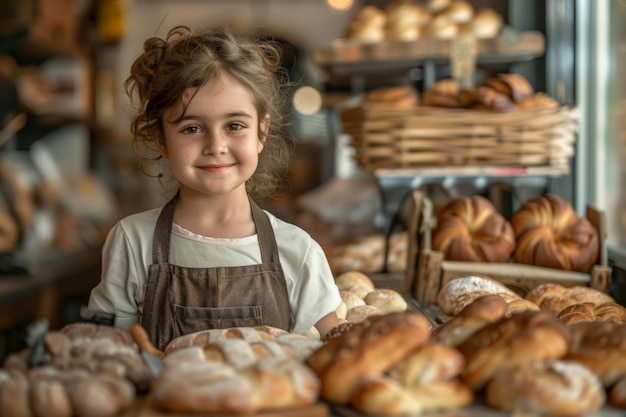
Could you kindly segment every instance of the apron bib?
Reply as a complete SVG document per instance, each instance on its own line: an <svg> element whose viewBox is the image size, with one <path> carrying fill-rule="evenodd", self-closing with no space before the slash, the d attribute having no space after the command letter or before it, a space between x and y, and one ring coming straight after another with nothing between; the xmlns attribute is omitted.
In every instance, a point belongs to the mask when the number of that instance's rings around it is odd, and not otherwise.
<svg viewBox="0 0 626 417"><path fill-rule="evenodd" d="M178 194L165 205L157 221L153 241L153 263L150 267L145 294L141 324L146 329L152 343L161 351L173 339L182 335L203 330L239 327L271 326L290 331L292 324L287 288L279 257L274 233L267 215L250 199L250 204L259 242L262 264L246 266L193 268L169 264L170 234Z"/></svg>

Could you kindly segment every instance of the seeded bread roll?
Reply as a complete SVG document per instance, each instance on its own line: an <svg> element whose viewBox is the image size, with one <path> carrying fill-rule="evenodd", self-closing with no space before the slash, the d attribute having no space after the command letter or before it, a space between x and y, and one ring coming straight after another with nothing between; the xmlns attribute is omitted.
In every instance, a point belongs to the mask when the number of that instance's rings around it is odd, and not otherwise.
<svg viewBox="0 0 626 417"><path fill-rule="evenodd" d="M532 199L523 204L512 216L511 221L517 243L514 256L516 262L558 269L588 273L597 262L600 254L600 237L598 232L588 219L578 216L574 211L570 203L562 198L554 195L547 195Z"/></svg>
<svg viewBox="0 0 626 417"><path fill-rule="evenodd" d="M514 232L510 223L499 213L488 199L478 195L474 195L470 197L462 197L451 200L437 215L437 225L433 232L432 246L434 250L443 252L445 259L450 260L474 262L505 262L512 256L516 244Z"/></svg>
<svg viewBox="0 0 626 417"><path fill-rule="evenodd" d="M604 388L595 374L579 363L559 360L548 360L546 361L537 361L521 365L517 365L505 372L498 373L488 384L486 390L486 402L489 406L516 414L521 413L527 413L531 415L544 415L577 416L597 411L604 405L606 397Z"/></svg>

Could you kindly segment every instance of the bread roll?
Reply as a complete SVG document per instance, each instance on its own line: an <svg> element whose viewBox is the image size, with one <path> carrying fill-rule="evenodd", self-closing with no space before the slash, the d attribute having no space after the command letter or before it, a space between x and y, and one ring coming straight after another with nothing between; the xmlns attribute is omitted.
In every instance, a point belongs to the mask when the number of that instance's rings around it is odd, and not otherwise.
<svg viewBox="0 0 626 417"><path fill-rule="evenodd" d="M551 313L542 311L527 311L503 318L480 329L458 348L465 357L467 365L461 376L462 381L474 390L481 390L487 382L499 372L507 370L517 365L522 366L527 365L537 360L556 359L560 358L567 353L571 338L568 327L563 324Z"/></svg>
<svg viewBox="0 0 626 417"><path fill-rule="evenodd" d="M468 24L467 30L474 34L475 37L479 39L488 39L497 37L502 30L504 24L502 16L492 8L484 8L477 11L472 19Z"/></svg>
<svg viewBox="0 0 626 417"><path fill-rule="evenodd" d="M479 298L488 295L498 295L508 302L522 298L503 284L487 276L480 274L474 274L467 276L463 275L455 277L443 286L437 297L437 303L443 312L450 315L456 315L467 306Z"/></svg>
<svg viewBox="0 0 626 417"><path fill-rule="evenodd" d="M399 87L393 87L377 88L366 93L363 99L363 103L382 103L401 108L412 108L419 105L419 93L415 88L408 86L401 86ZM415 38L416 39L419 35L419 31ZM397 34L393 34L393 36L400 36Z"/></svg>
<svg viewBox="0 0 626 417"><path fill-rule="evenodd" d="M354 271L348 271L341 274L335 278L335 282L339 290L347 290L357 294L360 298L364 298L367 294L376 288L370 278L362 272Z"/></svg>
<svg viewBox="0 0 626 417"><path fill-rule="evenodd" d="M488 384L486 390L486 403L492 407L516 414L521 413L527 413L531 415L545 415L576 416L597 411L603 406L606 398L604 388L595 374L585 367L578 363L558 360L534 361L533 362L515 366L504 372L497 373Z"/></svg>
<svg viewBox="0 0 626 417"><path fill-rule="evenodd" d="M468 90L462 90L459 95L459 103L461 107L476 110L503 111L510 111L515 109L515 106L513 102L508 96L489 87L481 86L474 89Z"/></svg>
<svg viewBox="0 0 626 417"><path fill-rule="evenodd" d="M518 103L530 98L534 95L534 89L527 79L522 75L514 73L501 73L494 77L488 78L485 82L486 86L493 89L497 92L506 96L514 103Z"/></svg>
<svg viewBox="0 0 626 417"><path fill-rule="evenodd" d="M475 195L470 197L462 197L451 200L437 215L437 225L433 232L432 246L434 250L443 252L445 259L450 260L477 262L503 262L509 259L515 249L515 236L511 224L500 214L496 210L492 203L482 196Z"/></svg>
<svg viewBox="0 0 626 417"><path fill-rule="evenodd" d="M394 290L380 288L368 293L364 299L365 304L376 307L384 314L388 314L394 312L399 312L406 311L408 306L407 302L401 294Z"/></svg>
<svg viewBox="0 0 626 417"><path fill-rule="evenodd" d="M379 376L400 361L409 353L426 343L430 335L429 320L419 313L403 312L371 317L362 323L356 324L347 332L329 341L313 353L306 361L307 365L320 377L322 397L332 404L348 404L359 385L364 379Z"/></svg>
<svg viewBox="0 0 626 417"><path fill-rule="evenodd" d="M473 17L474 13L474 9L472 5L468 2L463 0L454 0L440 13L444 15L452 21L456 23L463 24L468 23Z"/></svg>
<svg viewBox="0 0 626 417"><path fill-rule="evenodd" d="M360 323L371 317L376 316L383 315L383 312L378 308L374 306L368 305L360 305L349 309L346 315L346 320L353 323Z"/></svg>
<svg viewBox="0 0 626 417"><path fill-rule="evenodd" d="M463 343L476 332L488 324L496 321L503 317L507 308L507 303L503 298L498 295L493 294L479 297L465 307L456 315L433 330L432 335L433 341L448 346L456 347Z"/></svg>
<svg viewBox="0 0 626 417"><path fill-rule="evenodd" d="M347 310L349 310L354 307L359 306L365 305L366 303L363 298L358 295L354 292L347 290L339 290L343 302L345 303Z"/></svg>
<svg viewBox="0 0 626 417"><path fill-rule="evenodd" d="M514 257L516 262L558 269L588 273L598 261L600 249L600 237L598 232L588 219L579 216L574 212L570 203L562 198L554 195L547 195L532 199L523 204L512 216L511 221L517 242Z"/></svg>
<svg viewBox="0 0 626 417"><path fill-rule="evenodd" d="M345 33L345 38L366 42L379 42L385 39L385 29L387 17L385 12L376 6L368 5L358 10L351 19Z"/></svg>
<svg viewBox="0 0 626 417"><path fill-rule="evenodd" d="M524 299L520 299L518 300L514 300L509 302L506 307L505 316L509 317L514 314L525 311L536 311L541 309L535 304L531 301Z"/></svg>

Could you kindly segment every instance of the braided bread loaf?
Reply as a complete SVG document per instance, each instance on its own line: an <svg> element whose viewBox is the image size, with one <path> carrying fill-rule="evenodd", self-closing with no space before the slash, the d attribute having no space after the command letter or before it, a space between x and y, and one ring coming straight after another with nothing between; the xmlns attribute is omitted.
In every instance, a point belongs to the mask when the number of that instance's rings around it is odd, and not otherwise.
<svg viewBox="0 0 626 417"><path fill-rule="evenodd" d="M512 216L511 221L514 230L517 243L514 256L516 262L558 269L582 272L588 273L598 260L600 248L600 238L597 230L587 219L577 215L569 202L557 196L548 195L532 199L523 204Z"/></svg>
<svg viewBox="0 0 626 417"><path fill-rule="evenodd" d="M433 233L432 245L433 249L444 253L445 259L451 260L475 262L503 262L508 260L514 252L515 246L515 236L511 224L498 212L490 201L479 195L468 197L463 197L451 200L437 215L437 225Z"/></svg>

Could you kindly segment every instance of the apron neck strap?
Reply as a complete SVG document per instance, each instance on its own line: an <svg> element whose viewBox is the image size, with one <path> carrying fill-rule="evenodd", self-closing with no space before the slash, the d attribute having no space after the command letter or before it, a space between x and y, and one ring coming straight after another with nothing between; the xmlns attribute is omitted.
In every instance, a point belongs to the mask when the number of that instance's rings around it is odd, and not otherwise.
<svg viewBox="0 0 626 417"><path fill-rule="evenodd" d="M175 196L164 206L157 220L153 238L152 259L153 264L168 263L170 250L170 236L176 204L179 197L178 191ZM279 263L278 250L273 230L268 217L264 211L251 199L249 199L253 219L257 233L261 255L262 263Z"/></svg>

